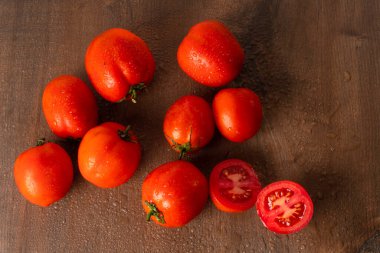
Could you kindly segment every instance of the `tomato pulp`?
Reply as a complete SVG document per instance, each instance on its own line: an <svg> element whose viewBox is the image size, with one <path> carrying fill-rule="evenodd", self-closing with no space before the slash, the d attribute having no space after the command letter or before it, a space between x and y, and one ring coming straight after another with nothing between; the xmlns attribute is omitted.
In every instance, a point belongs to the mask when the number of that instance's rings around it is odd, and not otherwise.
<svg viewBox="0 0 380 253"><path fill-rule="evenodd" d="M255 172L251 165L239 159L228 159L216 165L212 171L210 178L210 192L211 198L214 204L219 210L227 212L241 212L249 209L255 205L258 193L261 189L261 185Z"/></svg>
<svg viewBox="0 0 380 253"><path fill-rule="evenodd" d="M304 228L311 220L313 213L313 204L311 198L302 186L292 181L278 181L267 186L259 193L256 205L258 215L265 226L271 231L282 234L288 234L297 232Z"/></svg>

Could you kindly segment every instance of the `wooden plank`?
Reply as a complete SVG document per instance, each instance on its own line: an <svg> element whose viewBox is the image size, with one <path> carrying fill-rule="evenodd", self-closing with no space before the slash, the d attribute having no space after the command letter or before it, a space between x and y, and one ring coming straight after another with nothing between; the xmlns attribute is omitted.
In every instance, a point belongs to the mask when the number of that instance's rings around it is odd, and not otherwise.
<svg viewBox="0 0 380 253"><path fill-rule="evenodd" d="M258 1L246 0L236 1L220 0L180 1L158 0L136 1L0 1L0 140L0 215L0 252L266 252L357 252L363 243L379 230L380 134L380 3L376 1ZM217 134L211 144L193 158L193 162L208 175L214 165L228 156L243 159L253 164L265 184L282 179L290 179L301 183L310 193L315 204L315 215L310 225L299 233L287 236L273 234L262 226L254 209L240 214L228 214L220 212L209 202L202 214L183 229L166 229L146 222L140 201L142 180L156 166L177 158L177 154L170 150L163 136L161 126L165 111L178 97L191 93L202 96L211 101L217 90L201 86L190 79L180 70L176 61L176 49L191 25L206 19L220 19L234 32L245 49L246 59L242 73L230 86L249 86L259 94L264 106L264 125L257 136L243 144L230 143ZM67 197L47 209L28 204L18 192L13 180L13 163L19 153L34 144L35 140L43 136L51 140L58 140L49 130L41 110L41 94L47 82L59 74L74 74L89 83L83 64L86 47L97 34L111 27L121 27L131 30L146 41L154 54L157 65L154 82L136 105L130 103L112 104L105 102L98 96L102 121L112 120L132 124L140 135L144 153L140 168L128 183L115 189L105 190L97 188L84 181L77 171L73 187ZM77 143L59 140L76 162ZM370 247L379 249L375 235Z"/></svg>

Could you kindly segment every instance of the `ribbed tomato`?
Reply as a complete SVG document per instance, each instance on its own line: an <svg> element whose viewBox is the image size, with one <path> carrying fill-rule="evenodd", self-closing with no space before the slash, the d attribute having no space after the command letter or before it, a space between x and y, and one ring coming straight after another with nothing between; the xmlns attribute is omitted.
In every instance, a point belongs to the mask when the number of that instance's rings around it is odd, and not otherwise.
<svg viewBox="0 0 380 253"><path fill-rule="evenodd" d="M98 109L94 95L87 85L80 79L76 77L68 75L64 75L56 78L49 82L44 91L42 101L42 106L45 117L48 124L53 133L62 138L70 137L75 139L82 138L88 130L96 125L98 121Z"/></svg>
<svg viewBox="0 0 380 253"><path fill-rule="evenodd" d="M177 58L179 65L184 72L196 81L204 85L214 87L219 87L227 84L233 80L240 72L242 68L244 59L244 52L237 40L224 24L218 21L212 20L208 20L195 25L190 30L179 46L177 53Z"/></svg>
<svg viewBox="0 0 380 253"><path fill-rule="evenodd" d="M114 28L106 31L99 35L92 41L87 50L85 58L85 65L87 73L93 85L97 91L102 97L111 102L118 102L125 98L130 99L135 102L137 92L141 90L152 81L155 68L155 63L152 54L147 45L142 39L131 32L127 30L119 28Z"/></svg>

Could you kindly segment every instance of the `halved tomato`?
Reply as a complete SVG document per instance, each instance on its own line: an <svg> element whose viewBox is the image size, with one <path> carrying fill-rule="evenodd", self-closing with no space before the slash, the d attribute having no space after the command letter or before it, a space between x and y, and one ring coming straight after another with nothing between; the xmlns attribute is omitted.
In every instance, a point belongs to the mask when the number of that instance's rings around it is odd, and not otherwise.
<svg viewBox="0 0 380 253"><path fill-rule="evenodd" d="M219 210L227 212L239 212L247 210L253 207L256 202L257 196L261 189L261 185L255 172L251 165L239 159L228 159L216 165L213 169L210 178L210 192L211 198L214 204Z"/></svg>
<svg viewBox="0 0 380 253"><path fill-rule="evenodd" d="M259 193L256 204L257 212L265 227L276 233L285 234L294 233L304 228L311 220L313 213L313 204L309 195L301 185L291 181L278 181L267 186Z"/></svg>

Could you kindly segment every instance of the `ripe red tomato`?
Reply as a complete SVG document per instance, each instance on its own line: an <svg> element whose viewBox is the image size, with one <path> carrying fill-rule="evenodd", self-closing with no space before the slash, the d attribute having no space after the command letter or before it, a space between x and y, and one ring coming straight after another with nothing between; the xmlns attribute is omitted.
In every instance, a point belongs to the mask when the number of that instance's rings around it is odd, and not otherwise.
<svg viewBox="0 0 380 253"><path fill-rule="evenodd" d="M144 41L139 37L127 30L118 28L114 28L106 31L99 35L92 41L87 50L85 58L85 65L87 73L92 83L97 91L102 97L111 102L117 102L130 97L134 103L137 91L141 90L152 81L155 68L155 63L152 54Z"/></svg>
<svg viewBox="0 0 380 253"><path fill-rule="evenodd" d="M242 68L244 59L244 54L243 50L234 36L221 22L212 20L199 23L192 27L179 46L177 53L177 58L179 65L186 74L196 81L204 85L214 87L219 87L225 85L233 80L240 72Z"/></svg>
<svg viewBox="0 0 380 253"><path fill-rule="evenodd" d="M247 210L253 207L256 202L257 196L261 189L261 185L255 172L251 165L239 159L228 159L216 165L213 169L210 176L210 196L214 204L219 210L227 212L239 212Z"/></svg>
<svg viewBox="0 0 380 253"><path fill-rule="evenodd" d="M94 95L82 80L76 77L68 75L63 75L52 80L46 87L43 94L42 102L42 106L45 117L48 124L53 133L62 138L70 137L75 139L83 137L86 132L97 124L98 118L98 109Z"/></svg>
<svg viewBox="0 0 380 253"><path fill-rule="evenodd" d="M34 204L41 206L48 206L64 197L68 192L72 184L73 178L73 168L71 159L64 149L54 143L44 143L44 141L39 141L38 146L30 148L19 155L15 161L14 170L14 176L16 184L21 194L29 201Z"/></svg>
<svg viewBox="0 0 380 253"><path fill-rule="evenodd" d="M288 234L297 232L304 228L311 220L313 213L313 204L311 198L302 186L292 181L278 181L267 186L259 193L256 204L257 212L265 227L274 232L282 234Z"/></svg>
<svg viewBox="0 0 380 253"><path fill-rule="evenodd" d="M252 90L245 88L228 88L219 91L214 98L213 103L213 109L216 125L222 135L229 140L235 142L242 142L250 138L256 134L260 128L262 120L262 107L258 97Z"/></svg>
<svg viewBox="0 0 380 253"><path fill-rule="evenodd" d="M142 203L147 215L147 220L153 219L158 224L167 227L180 227L185 225L198 215L203 210L208 198L208 190L207 181L204 175L192 164L188 162L179 160L179 161L170 162L162 165L150 172L143 182L142 191Z"/></svg>
<svg viewBox="0 0 380 253"><path fill-rule="evenodd" d="M210 106L203 98L192 95L180 97L173 105L172 104L166 113L163 125L163 131L167 140L174 150L181 153L181 158L184 153L195 151L203 147L209 143L213 136L215 127L212 111Z"/></svg>
<svg viewBox="0 0 380 253"><path fill-rule="evenodd" d="M84 178L96 186L104 188L109 188L116 187L128 181L134 173L139 164L141 156L141 147L135 134L130 130L130 126L126 127L120 124L111 122L107 122L89 130L82 140L79 147L78 154L78 163L80 172Z"/></svg>

